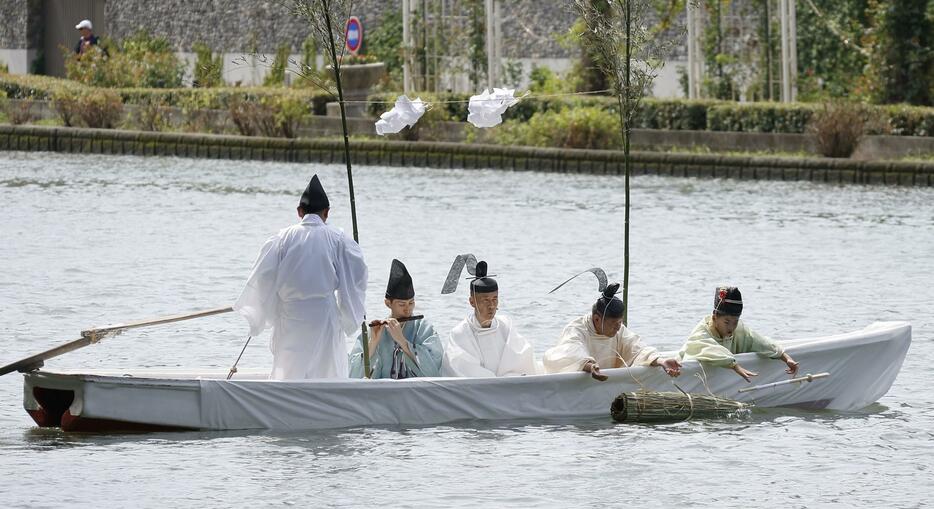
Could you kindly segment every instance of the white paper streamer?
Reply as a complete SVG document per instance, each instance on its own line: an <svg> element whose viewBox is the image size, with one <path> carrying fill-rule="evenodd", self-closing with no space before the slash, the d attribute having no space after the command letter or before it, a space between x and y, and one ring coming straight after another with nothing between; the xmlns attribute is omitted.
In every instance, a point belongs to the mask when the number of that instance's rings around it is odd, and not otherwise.
<svg viewBox="0 0 934 509"><path fill-rule="evenodd" d="M511 106L517 103L518 99L514 97L515 89L494 88L492 93L485 89L483 93L470 97L468 109L469 113L467 121L479 128L487 128L495 126L501 123L503 113Z"/></svg>
<svg viewBox="0 0 934 509"><path fill-rule="evenodd" d="M420 97L414 100L410 100L407 96L401 95L397 99L393 108L389 111L383 113L375 124L376 131L378 135L384 135L388 133L397 133L407 126L411 127L415 125L419 119L423 116L426 110L426 104L423 103Z"/></svg>

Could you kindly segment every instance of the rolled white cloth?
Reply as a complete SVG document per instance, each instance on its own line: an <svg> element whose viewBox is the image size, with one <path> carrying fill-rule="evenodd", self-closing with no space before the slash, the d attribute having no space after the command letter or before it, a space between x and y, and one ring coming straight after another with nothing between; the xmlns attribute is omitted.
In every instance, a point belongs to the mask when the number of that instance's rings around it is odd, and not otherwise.
<svg viewBox="0 0 934 509"><path fill-rule="evenodd" d="M377 135L383 135L390 133L397 133L407 126L411 127L415 125L419 119L423 116L426 110L426 106L420 98L411 101L407 96L401 95L397 99L393 108L389 111L383 113L375 124Z"/></svg>
<svg viewBox="0 0 934 509"><path fill-rule="evenodd" d="M496 126L502 122L502 116L509 107L517 103L518 99L514 95L515 89L494 88L492 93L485 89L483 93L470 97L468 108L469 112L467 120L476 127L485 128Z"/></svg>

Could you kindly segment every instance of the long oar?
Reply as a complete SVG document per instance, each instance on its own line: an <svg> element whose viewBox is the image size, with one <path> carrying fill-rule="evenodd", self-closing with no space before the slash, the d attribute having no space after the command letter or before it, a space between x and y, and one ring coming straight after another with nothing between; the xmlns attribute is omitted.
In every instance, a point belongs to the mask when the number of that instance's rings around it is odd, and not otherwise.
<svg viewBox="0 0 934 509"><path fill-rule="evenodd" d="M45 361L98 342L106 336L118 334L125 330L182 321L224 313L232 311L230 306L197 312L163 317L111 325L89 329L81 332L81 338L12 363L0 368L0 376L16 371L24 372L34 370L42 367Z"/></svg>
<svg viewBox="0 0 934 509"><path fill-rule="evenodd" d="M817 379L825 378L830 376L830 372L825 372L812 375L810 374L800 377L787 380L781 381L739 389L738 392L741 393L759 390L769 388L795 383L810 382Z"/></svg>

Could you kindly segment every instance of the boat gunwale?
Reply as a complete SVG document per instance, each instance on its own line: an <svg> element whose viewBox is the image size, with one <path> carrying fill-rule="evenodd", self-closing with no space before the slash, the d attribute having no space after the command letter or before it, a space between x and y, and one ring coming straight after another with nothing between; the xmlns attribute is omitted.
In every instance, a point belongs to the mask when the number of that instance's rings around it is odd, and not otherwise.
<svg viewBox="0 0 934 509"><path fill-rule="evenodd" d="M199 389L202 381L225 382L225 376L218 370L216 378L194 373L153 373L149 376L136 376L130 373L122 375L97 374L92 371L81 372L67 371L62 372L39 370L23 374L34 386L45 381L68 383L80 382L173 388L184 388ZM400 380L382 379L330 379L278 380L250 378L229 380L233 383L311 384L333 385L338 384L366 385L370 388L421 385L430 386L458 385L466 383L479 385L539 381L545 376L549 381L561 376L570 379L582 376L582 371L561 373L543 373L513 377L423 377ZM892 341L891 332L904 327L910 334L911 324L906 321L876 322L860 330L823 337L794 339L779 342L785 349L793 352L802 348L815 352L831 350L843 340L850 346L860 346L881 342ZM647 366L635 366L603 369L604 374L621 376L630 373L637 376L642 371L655 369ZM758 355L754 353L737 354L737 360L752 359ZM699 361L689 360L684 363L687 371L692 371ZM117 374L118 370L98 370ZM670 356L674 352L662 352ZM250 376L261 372L249 372ZM191 375L184 378L180 375Z"/></svg>

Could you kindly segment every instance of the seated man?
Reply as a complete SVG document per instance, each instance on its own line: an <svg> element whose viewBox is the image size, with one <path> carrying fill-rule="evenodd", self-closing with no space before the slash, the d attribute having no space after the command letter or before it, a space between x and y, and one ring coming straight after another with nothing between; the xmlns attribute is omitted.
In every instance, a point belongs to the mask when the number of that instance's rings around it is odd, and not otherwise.
<svg viewBox="0 0 934 509"><path fill-rule="evenodd" d="M758 334L746 327L739 318L742 312L743 306L741 292L735 287L718 287L715 293L714 308L712 314L707 316L698 323L678 354L682 360L693 359L715 366L730 368L747 381L758 374L747 370L738 364L734 354L754 352L760 356L781 360L787 364L786 372L794 376L798 370L798 364L776 343L767 337Z"/></svg>
<svg viewBox="0 0 934 509"><path fill-rule="evenodd" d="M680 375L680 363L675 359L661 358L655 348L643 345L639 336L633 333L622 324L623 304L615 295L619 287L619 283L608 285L600 297L592 307L592 312L574 320L565 327L557 345L546 351L543 360L546 373L553 373L583 371L591 373L591 377L604 382L608 377L600 371L601 367L606 368L628 367L637 365L660 366L669 375L673 377Z"/></svg>
<svg viewBox="0 0 934 509"><path fill-rule="evenodd" d="M442 349L441 341L431 324L421 317L413 317L415 306L415 293L412 279L403 263L393 259L384 303L391 310L389 319L375 321L370 324L368 349L370 357L370 378L382 378L401 379L415 377L425 377L440 376ZM362 338L358 337L351 355L350 378L362 378L364 366L363 359Z"/></svg>
<svg viewBox="0 0 934 509"><path fill-rule="evenodd" d="M442 367L442 375L453 377L487 377L525 375L535 374L534 354L531 344L522 337L507 317L496 314L498 306L498 286L496 281L487 275L487 262L481 261L476 264L475 277L471 280L469 303L474 310L452 330L448 342L445 346Z"/></svg>

